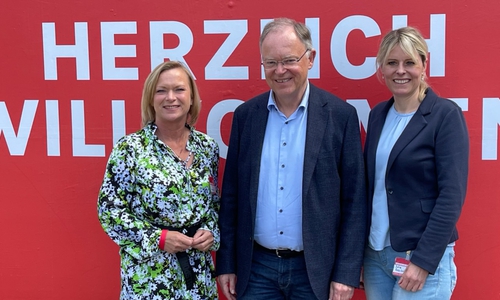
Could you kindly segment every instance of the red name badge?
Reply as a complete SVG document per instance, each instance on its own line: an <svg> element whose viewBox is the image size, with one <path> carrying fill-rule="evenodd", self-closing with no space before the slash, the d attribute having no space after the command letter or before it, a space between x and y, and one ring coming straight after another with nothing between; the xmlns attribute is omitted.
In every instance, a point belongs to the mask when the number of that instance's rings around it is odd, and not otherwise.
<svg viewBox="0 0 500 300"><path fill-rule="evenodd" d="M393 269L393 275L398 276L402 276L402 275L406 269L409 264L409 260L401 257L396 257Z"/></svg>

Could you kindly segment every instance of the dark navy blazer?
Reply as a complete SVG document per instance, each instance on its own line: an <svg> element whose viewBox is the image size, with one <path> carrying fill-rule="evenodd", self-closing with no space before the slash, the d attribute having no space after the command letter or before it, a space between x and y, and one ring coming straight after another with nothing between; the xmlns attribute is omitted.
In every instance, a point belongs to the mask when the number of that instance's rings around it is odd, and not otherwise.
<svg viewBox="0 0 500 300"><path fill-rule="evenodd" d="M303 215L302 225L304 249L307 271L313 291L319 299L328 299L330 282L334 281L358 287L366 232L366 193L364 168L358 118L356 111L353 107L335 96L310 84L310 90L303 175L302 199ZM249 278L253 252L255 219L261 155L268 115L267 104L270 92L266 92L239 106L234 113L222 190L219 224L221 232L221 245L216 257L217 275L235 273L237 277L237 293L241 295L245 289Z"/></svg>
<svg viewBox="0 0 500 300"><path fill-rule="evenodd" d="M421 104L395 144L390 154L386 172L386 184L390 229L390 240L393 249L397 251L414 250L410 261L429 272L434 273L448 244L458 239L456 224L461 212L466 193L468 170L469 140L465 119L459 106L450 100L439 97L429 88ZM376 150L387 113L394 102L394 98L376 105L370 113L364 152L368 179L368 216L370 225L374 187Z"/></svg>

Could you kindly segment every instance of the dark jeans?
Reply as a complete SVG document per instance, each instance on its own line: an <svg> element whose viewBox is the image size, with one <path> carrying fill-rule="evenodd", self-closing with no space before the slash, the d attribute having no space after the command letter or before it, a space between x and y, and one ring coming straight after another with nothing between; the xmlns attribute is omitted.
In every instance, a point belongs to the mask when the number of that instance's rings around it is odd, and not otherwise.
<svg viewBox="0 0 500 300"><path fill-rule="evenodd" d="M251 270L251 273L247 287L243 295L238 295L238 300L277 300L281 299L292 300L317 299L312 290L307 274L304 255L302 254L298 256L289 258L280 258L275 254L264 251L257 248L254 251Z"/></svg>

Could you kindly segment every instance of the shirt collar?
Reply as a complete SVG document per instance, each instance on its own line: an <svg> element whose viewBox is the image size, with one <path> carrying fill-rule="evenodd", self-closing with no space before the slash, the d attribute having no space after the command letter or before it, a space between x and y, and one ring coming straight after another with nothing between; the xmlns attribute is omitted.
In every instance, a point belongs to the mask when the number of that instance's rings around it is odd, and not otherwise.
<svg viewBox="0 0 500 300"><path fill-rule="evenodd" d="M157 125L153 122L149 122L144 128L144 130L146 134L148 137L152 137L156 139L157 137L155 133L157 129ZM190 126L190 125L186 123L185 125L190 131L190 136L193 136L194 126Z"/></svg>
<svg viewBox="0 0 500 300"><path fill-rule="evenodd" d="M309 81L307 81L306 89L299 105L297 109L298 109L303 106L304 110L307 109L310 91L310 88ZM271 90L269 94L269 96L267 106L267 107L270 112L273 106L278 112L279 110L274 99L274 94L272 90Z"/></svg>

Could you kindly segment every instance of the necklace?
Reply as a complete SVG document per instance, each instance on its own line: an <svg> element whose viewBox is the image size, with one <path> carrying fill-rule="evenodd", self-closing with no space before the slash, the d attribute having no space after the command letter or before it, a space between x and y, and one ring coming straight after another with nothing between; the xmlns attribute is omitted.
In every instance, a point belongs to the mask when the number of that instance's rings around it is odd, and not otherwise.
<svg viewBox="0 0 500 300"><path fill-rule="evenodd" d="M187 165L191 157L192 153L192 151L189 151L187 158L184 160L182 160L179 158L181 165L183 165L186 169L187 167Z"/></svg>
<svg viewBox="0 0 500 300"><path fill-rule="evenodd" d="M189 133L187 138L186 141L186 145L180 149L179 154L171 147L167 145L168 148L172 151L174 155L182 166L187 169L188 167L188 163L192 155L192 151L190 149L187 156L184 160L181 158L182 154L187 147L187 143L189 139L190 133Z"/></svg>
<svg viewBox="0 0 500 300"><path fill-rule="evenodd" d="M183 153L187 148L187 143L188 145L189 138L191 135L191 131L190 129L188 133L187 134L187 138L185 135L176 141L174 140L171 145L168 144L166 139L160 137L160 135L157 131L156 134L158 138L170 151L166 151L173 159L178 161L185 169L188 169L188 163L191 158L192 154L192 150L187 150L189 151L187 156L186 159L182 159L181 157ZM178 153L173 149L178 147L172 147L176 146L180 143L185 144L180 149ZM185 140L185 143L179 141L184 140ZM189 127L185 126L189 129Z"/></svg>

